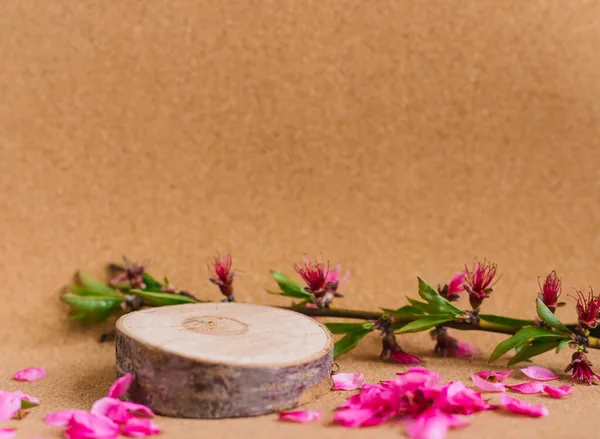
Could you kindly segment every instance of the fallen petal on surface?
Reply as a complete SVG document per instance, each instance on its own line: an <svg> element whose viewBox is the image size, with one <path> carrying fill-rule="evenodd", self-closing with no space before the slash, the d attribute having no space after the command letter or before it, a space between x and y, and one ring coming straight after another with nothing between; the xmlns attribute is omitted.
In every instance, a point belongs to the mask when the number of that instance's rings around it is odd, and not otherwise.
<svg viewBox="0 0 600 439"><path fill-rule="evenodd" d="M339 373L332 376L334 384L332 388L334 390L355 390L360 388L364 385L365 377L363 373Z"/></svg>
<svg viewBox="0 0 600 439"><path fill-rule="evenodd" d="M16 430L13 428L0 428L0 439L14 439L16 436Z"/></svg>
<svg viewBox="0 0 600 439"><path fill-rule="evenodd" d="M300 423L308 423L313 422L317 420L321 417L321 412L317 410L298 410L300 411L285 412L279 413L279 420L284 421Z"/></svg>
<svg viewBox="0 0 600 439"><path fill-rule="evenodd" d="M558 376L548 369L542 367L536 366L530 366L521 370L524 374L530 378L535 380L546 381L560 378Z"/></svg>
<svg viewBox="0 0 600 439"><path fill-rule="evenodd" d="M548 385L544 385L543 390L546 394L553 398L559 399L560 398L571 395L573 391L573 386L563 386L555 387Z"/></svg>
<svg viewBox="0 0 600 439"><path fill-rule="evenodd" d="M474 384L480 389L484 391L491 392L505 392L506 388L504 384L497 382L496 383L488 381L479 376L475 374L471 376L471 378Z"/></svg>
<svg viewBox="0 0 600 439"><path fill-rule="evenodd" d="M475 374L488 381L495 382L502 382L506 379L511 375L512 371L480 371Z"/></svg>
<svg viewBox="0 0 600 439"><path fill-rule="evenodd" d="M532 404L512 397L506 394L500 394L500 402L501 406L510 411L514 413L521 414L534 417L539 417L548 415L548 410L546 406L539 404Z"/></svg>
<svg viewBox="0 0 600 439"><path fill-rule="evenodd" d="M18 371L13 377L13 379L20 381L33 382L42 379L46 377L46 373L45 369L32 367Z"/></svg>
<svg viewBox="0 0 600 439"><path fill-rule="evenodd" d="M539 394L544 392L544 387L547 385L538 381L534 381L532 382L528 382L512 386L508 386L509 389L525 394Z"/></svg>

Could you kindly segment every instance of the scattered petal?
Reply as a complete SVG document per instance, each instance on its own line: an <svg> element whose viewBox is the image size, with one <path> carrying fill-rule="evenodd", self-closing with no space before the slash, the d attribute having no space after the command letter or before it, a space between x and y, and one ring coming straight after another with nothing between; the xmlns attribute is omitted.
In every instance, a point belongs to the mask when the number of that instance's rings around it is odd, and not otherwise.
<svg viewBox="0 0 600 439"><path fill-rule="evenodd" d="M340 410L335 413L333 418L333 422L340 424L345 427L351 428L358 427L365 427L377 425L382 423L389 419L389 415L383 415L374 409L368 408L348 408L346 409Z"/></svg>
<svg viewBox="0 0 600 439"><path fill-rule="evenodd" d="M13 428L0 428L0 439L14 439L16 436L16 430Z"/></svg>
<svg viewBox="0 0 600 439"><path fill-rule="evenodd" d="M133 437L144 437L159 434L161 430L159 426L154 423L149 419L134 418L130 418L127 422L121 429L121 433L126 436Z"/></svg>
<svg viewBox="0 0 600 439"><path fill-rule="evenodd" d="M96 415L83 411L77 411L70 419L65 434L68 439L115 439L118 437L119 431L117 424L105 417Z"/></svg>
<svg viewBox="0 0 600 439"><path fill-rule="evenodd" d="M408 436L412 439L443 439L447 434L449 427L449 423L447 417L439 411L430 409L421 414L407 426L406 431Z"/></svg>
<svg viewBox="0 0 600 439"><path fill-rule="evenodd" d="M111 398L118 398L122 396L129 388L133 380L133 375L130 373L128 373L116 380L110 388L108 392L107 396Z"/></svg>
<svg viewBox="0 0 600 439"><path fill-rule="evenodd" d="M480 389L484 391L491 392L505 392L506 388L504 384L497 382L490 382L475 374L471 376L471 378L474 384Z"/></svg>
<svg viewBox="0 0 600 439"><path fill-rule="evenodd" d="M484 400L481 394L472 389L467 387L462 382L458 381L446 384L442 389L440 396L440 400L437 406L451 412L464 415L469 415L473 413L494 408Z"/></svg>
<svg viewBox="0 0 600 439"><path fill-rule="evenodd" d="M21 408L21 399L19 395L15 393L6 392L2 392L0 395L0 421L6 421L12 419L17 413Z"/></svg>
<svg viewBox="0 0 600 439"><path fill-rule="evenodd" d="M33 368L29 368L22 370L18 371L13 377L13 379L20 381L33 382L42 379L46 377L46 373L45 369L32 367Z"/></svg>
<svg viewBox="0 0 600 439"><path fill-rule="evenodd" d="M83 410L64 410L60 411L51 413L46 416L44 421L46 425L58 427L67 426L71 420L73 416L77 413L88 413Z"/></svg>
<svg viewBox="0 0 600 439"><path fill-rule="evenodd" d="M546 385L542 382L536 381L528 382L512 386L508 386L509 389L525 394L539 394L544 392L544 388Z"/></svg>
<svg viewBox="0 0 600 439"><path fill-rule="evenodd" d="M562 397L571 395L574 389L570 386L565 386L553 387L549 385L544 385L543 391L551 397L557 399L562 398Z"/></svg>
<svg viewBox="0 0 600 439"><path fill-rule="evenodd" d="M285 412L279 413L279 420L284 421L300 423L308 423L313 422L317 420L321 417L321 412L317 410L298 410L300 411Z"/></svg>
<svg viewBox="0 0 600 439"><path fill-rule="evenodd" d="M125 424L132 418L136 417L145 418L151 418L155 416L151 409L144 405L131 402L122 401L117 399L105 397L95 402L90 411L93 414L106 417L119 424Z"/></svg>
<svg viewBox="0 0 600 439"><path fill-rule="evenodd" d="M545 381L550 380L558 379L559 377L551 371L545 368L537 366L529 366L520 370L528 377L535 380Z"/></svg>
<svg viewBox="0 0 600 439"><path fill-rule="evenodd" d="M548 410L546 406L539 404L532 404L512 397L506 394L499 395L500 400L500 404L506 409L512 412L529 416L536 417L546 416L548 414Z"/></svg>
<svg viewBox="0 0 600 439"><path fill-rule="evenodd" d="M477 375L486 380L492 382L502 382L506 380L511 374L512 370L507 371L484 371L476 372L476 376Z"/></svg>
<svg viewBox="0 0 600 439"><path fill-rule="evenodd" d="M332 376L334 384L332 388L334 390L354 390L358 389L362 387L365 381L365 377L363 373L339 373Z"/></svg>

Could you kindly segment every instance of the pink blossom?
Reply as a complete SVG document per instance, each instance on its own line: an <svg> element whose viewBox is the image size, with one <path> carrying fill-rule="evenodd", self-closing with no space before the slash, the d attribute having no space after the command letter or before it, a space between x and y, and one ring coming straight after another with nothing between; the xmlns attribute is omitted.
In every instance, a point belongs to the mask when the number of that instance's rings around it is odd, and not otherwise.
<svg viewBox="0 0 600 439"><path fill-rule="evenodd" d="M479 351L474 345L469 343L457 341L456 344L450 345L447 349L446 354L450 357L454 357L471 358L478 355Z"/></svg>
<svg viewBox="0 0 600 439"><path fill-rule="evenodd" d="M332 270L327 273L325 281L327 283L336 283L340 285L348 279L350 275L351 274L348 270L343 278L341 278L341 265L338 265L335 270Z"/></svg>
<svg viewBox="0 0 600 439"><path fill-rule="evenodd" d="M111 420L105 417L96 415L86 412L76 411L69 420L67 430L64 432L68 439L114 439L118 437L119 429L117 425Z"/></svg>
<svg viewBox="0 0 600 439"><path fill-rule="evenodd" d="M541 285L538 279L538 284L540 288L540 293L539 295L542 301L548 308L554 312L555 308L560 305L558 301L562 291L561 279L557 276L556 271L553 270L546 278L543 285Z"/></svg>
<svg viewBox="0 0 600 439"><path fill-rule="evenodd" d="M14 439L16 436L16 430L13 428L0 428L0 439Z"/></svg>
<svg viewBox="0 0 600 439"><path fill-rule="evenodd" d="M303 265L295 264L294 266L295 270L305 282L307 285L306 289L312 293L317 295L323 292L327 283L326 279L329 275L329 265L325 266L325 262L318 262L314 263L309 260L306 260Z"/></svg>
<svg viewBox="0 0 600 439"><path fill-rule="evenodd" d="M575 290L577 294L577 297L569 296L577 300L576 309L578 316L579 325L584 329L595 328L597 325L597 319L600 312L600 296L594 294L593 290L590 286L590 290L587 297L579 290Z"/></svg>
<svg viewBox="0 0 600 439"><path fill-rule="evenodd" d="M505 392L506 388L504 384L497 382L491 382L486 380L482 378L478 375L474 374L471 378L474 384L480 389L484 391L491 392Z"/></svg>
<svg viewBox="0 0 600 439"><path fill-rule="evenodd" d="M464 285L465 289L469 294L470 303L473 309L478 309L485 298L489 297L493 289L493 287L499 279L495 279L497 270L497 265L486 261L482 263L476 262L471 270L465 266L465 272Z"/></svg>
<svg viewBox="0 0 600 439"><path fill-rule="evenodd" d="M544 392L544 388L546 385L542 382L537 381L533 381L507 387L510 389L524 394L539 394Z"/></svg>
<svg viewBox="0 0 600 439"><path fill-rule="evenodd" d="M552 380L560 378L551 371L545 368L537 366L529 366L520 370L529 378L541 381L545 381Z"/></svg>
<svg viewBox="0 0 600 439"><path fill-rule="evenodd" d="M452 278L448 284L446 288L442 289L439 293L449 301L455 301L460 297L460 293L466 291L463 284L466 273L464 272L457 272Z"/></svg>
<svg viewBox="0 0 600 439"><path fill-rule="evenodd" d="M479 371L481 372L476 372L476 376L477 375L486 380L492 382L503 382L511 375L512 371Z"/></svg>
<svg viewBox="0 0 600 439"><path fill-rule="evenodd" d="M218 286L222 294L228 298L233 297L233 282L236 276L236 272L232 270L232 258L230 254L226 254L224 257L218 256L214 258L213 265L214 277L209 279L211 282Z"/></svg>
<svg viewBox="0 0 600 439"><path fill-rule="evenodd" d="M19 395L14 392L0 392L0 422L9 420L13 418L21 408L22 403Z"/></svg>
<svg viewBox="0 0 600 439"><path fill-rule="evenodd" d="M159 434L161 431L159 426L155 424L149 419L145 419L132 417L128 419L126 423L121 428L121 433L126 436L131 437L144 437Z"/></svg>
<svg viewBox="0 0 600 439"><path fill-rule="evenodd" d="M283 412L279 414L279 420L283 421L299 423L308 423L313 422L321 418L321 412L317 410L297 410L299 411Z"/></svg>
<svg viewBox="0 0 600 439"><path fill-rule="evenodd" d="M571 395L574 389L570 386L565 386L553 387L549 385L544 385L543 391L549 396L557 399L562 398L562 397Z"/></svg>
<svg viewBox="0 0 600 439"><path fill-rule="evenodd" d="M133 376L131 373L127 373L115 381L109 390L107 396L110 398L118 398L125 394L129 388L133 380Z"/></svg>
<svg viewBox="0 0 600 439"><path fill-rule="evenodd" d="M31 382L36 381L42 379L46 376L46 371L42 368L37 368L33 367L18 371L12 378L19 381L24 381Z"/></svg>
<svg viewBox="0 0 600 439"><path fill-rule="evenodd" d="M572 380L591 385L600 383L600 377L592 368L592 363L588 360L586 355L582 352L576 351L572 356L572 360L565 370L565 372L572 370Z"/></svg>
<svg viewBox="0 0 600 439"><path fill-rule="evenodd" d="M539 417L548 415L548 410L546 406L539 404L532 404L512 397L506 394L500 394L500 402L501 406L510 411L514 413L521 414L534 417Z"/></svg>
<svg viewBox="0 0 600 439"><path fill-rule="evenodd" d="M365 382L365 378L364 374L360 373L339 373L332 376L332 378L334 383L333 390L355 390L361 388Z"/></svg>

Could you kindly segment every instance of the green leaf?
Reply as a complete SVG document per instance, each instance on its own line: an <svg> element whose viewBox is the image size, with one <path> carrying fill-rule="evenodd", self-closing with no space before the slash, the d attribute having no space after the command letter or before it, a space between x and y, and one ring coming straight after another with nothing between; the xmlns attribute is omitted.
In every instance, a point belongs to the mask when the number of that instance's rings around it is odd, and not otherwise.
<svg viewBox="0 0 600 439"><path fill-rule="evenodd" d="M189 303L198 303L197 301L189 297L183 295L167 293L153 292L145 290L132 290L128 291L140 297L145 305L154 306L165 306Z"/></svg>
<svg viewBox="0 0 600 439"><path fill-rule="evenodd" d="M456 316L449 314L443 314L439 315L430 315L419 319L409 323L403 326L395 332L399 334L401 333L418 332L426 330L434 327L440 324L451 321L455 320Z"/></svg>
<svg viewBox="0 0 600 439"><path fill-rule="evenodd" d="M21 402L21 408L22 410L27 409L38 406L40 404L35 402L27 401L22 399Z"/></svg>
<svg viewBox="0 0 600 439"><path fill-rule="evenodd" d="M571 338L560 341L560 342L556 349L556 353L558 353L562 350L572 342Z"/></svg>
<svg viewBox="0 0 600 439"><path fill-rule="evenodd" d="M292 297L304 299L310 298L311 294L304 289L301 285L289 278L281 272L272 269L271 273L274 279L277 283L283 292L284 293L274 293L287 297Z"/></svg>
<svg viewBox="0 0 600 439"><path fill-rule="evenodd" d="M150 275L147 273L143 273L142 278L145 285L145 287L144 291L153 292L161 292L163 287L163 285Z"/></svg>
<svg viewBox="0 0 600 439"><path fill-rule="evenodd" d="M402 315L423 315L424 313L422 310L414 306L408 305L406 305L402 307L395 310L386 308L382 308L383 311L389 314Z"/></svg>
<svg viewBox="0 0 600 439"><path fill-rule="evenodd" d="M359 341L368 334L372 330L362 329L356 331L347 333L346 335L334 344L333 355L335 357L339 356L355 348Z"/></svg>
<svg viewBox="0 0 600 439"><path fill-rule="evenodd" d="M549 326L561 332L566 333L571 333L571 331L557 318L543 302L539 297L536 301L536 307L538 316Z"/></svg>
<svg viewBox="0 0 600 439"><path fill-rule="evenodd" d="M66 293L60 298L71 307L71 312L70 319L75 320L81 320L87 323L94 323L103 321L107 319L112 315L120 312L122 303L124 299L123 297L91 296L89 295L81 296L71 293Z"/></svg>
<svg viewBox="0 0 600 439"><path fill-rule="evenodd" d="M370 330L374 327L374 323L370 322L358 323L338 323L328 322L324 324L330 331L333 334L345 334L351 332L360 331L364 329L366 330Z"/></svg>
<svg viewBox="0 0 600 439"><path fill-rule="evenodd" d="M508 327L515 329L520 329L524 327L533 325L535 323L530 320L516 319L493 315L481 314L479 316L480 320L486 321L490 323L496 324Z"/></svg>
<svg viewBox="0 0 600 439"><path fill-rule="evenodd" d="M100 281L89 274L79 271L78 274L78 278L83 288L75 285L71 286L72 291L75 286L73 293L81 295L113 296L118 297L119 293L112 288L106 284Z"/></svg>
<svg viewBox="0 0 600 439"><path fill-rule="evenodd" d="M308 301L310 301L311 297L310 293L309 293L305 291L301 293L297 292L286 292L282 291L278 292L267 290L267 293L284 297L289 297L301 299Z"/></svg>
<svg viewBox="0 0 600 439"><path fill-rule="evenodd" d="M435 311L429 314L439 314L446 313L456 315L460 315L464 314L464 311L456 307L440 295L434 287L418 276L419 288L419 295L435 308Z"/></svg>
<svg viewBox="0 0 600 439"><path fill-rule="evenodd" d="M426 302L423 302L407 297L407 299L412 306L419 310L423 313L431 314L435 314L436 312L436 308L430 304Z"/></svg>
<svg viewBox="0 0 600 439"><path fill-rule="evenodd" d="M500 343L496 347L490 357L489 362L493 362L518 346L530 340L534 339L545 338L564 339L565 335L556 333L543 328L533 327L526 327L521 329L514 335Z"/></svg>
<svg viewBox="0 0 600 439"><path fill-rule="evenodd" d="M528 360L533 357L554 349L561 343L561 339L550 339L544 338L542 339L537 339L532 341L528 344L524 345L522 349L520 349L518 353L509 360L508 365L510 366L518 363L524 361Z"/></svg>

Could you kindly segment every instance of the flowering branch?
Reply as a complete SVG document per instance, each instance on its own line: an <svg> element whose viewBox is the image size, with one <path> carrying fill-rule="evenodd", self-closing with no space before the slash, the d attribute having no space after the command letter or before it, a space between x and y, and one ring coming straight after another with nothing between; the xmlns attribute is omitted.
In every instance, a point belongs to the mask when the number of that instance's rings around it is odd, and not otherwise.
<svg viewBox="0 0 600 439"><path fill-rule="evenodd" d="M307 260L293 267L304 283L304 287L278 270L270 272L280 290L267 293L300 300L290 306L279 306L313 317L353 319L358 322L324 322L331 332L342 336L334 345L334 357L350 351L367 335L373 332L379 333L382 345L381 358L405 364L420 363L419 358L403 350L397 340L397 335L428 331L435 342L434 352L442 356L472 357L477 352L476 348L451 336L449 330L475 330L511 335L496 346L490 357L490 363L514 351L508 365L528 360L550 350L559 352L567 346L575 350L566 371L571 371L573 380L589 384L600 384L600 376L594 372L586 354L589 348L600 349L600 340L590 335L599 322L600 298L591 289L587 296L576 290L577 324L565 325L555 315L556 309L565 305L559 301L562 290L562 282L554 270L546 277L535 300L537 317L531 320L519 319L481 313L482 304L491 296L499 279L496 264L485 261L476 263L455 275L447 284L435 287L418 277L418 299L407 298L408 304L396 309L383 308L378 312L338 308L332 306L333 301L344 296L337 290L350 274L341 277L341 268L331 269L328 262ZM147 273L145 267L125 259L123 265L110 264L109 269L117 274L106 284L84 273L79 273L78 282L71 285L62 298L71 308L71 318L90 323L107 320L110 316L126 313L146 307L202 302L197 297L172 285L166 277L162 283ZM233 284L236 276L231 255L213 259L209 281L218 286L224 302L235 301ZM468 296L470 309L463 309L452 304L464 295Z"/></svg>

